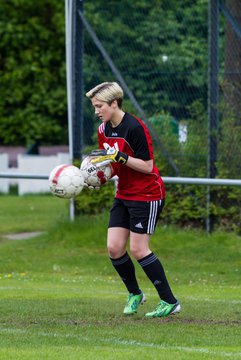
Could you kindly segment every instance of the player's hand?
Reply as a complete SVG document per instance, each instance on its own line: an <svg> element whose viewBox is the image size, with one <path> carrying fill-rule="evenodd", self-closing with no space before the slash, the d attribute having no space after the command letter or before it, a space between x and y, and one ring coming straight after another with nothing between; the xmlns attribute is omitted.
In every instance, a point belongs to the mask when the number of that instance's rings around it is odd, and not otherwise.
<svg viewBox="0 0 241 360"><path fill-rule="evenodd" d="M98 167L98 166L102 166L110 163L111 162L119 162L120 164L124 164L126 163L128 159L128 155L115 149L111 148L110 149L104 150L93 150L90 155L91 156L93 156L93 160L92 158L91 162L92 163Z"/></svg>
<svg viewBox="0 0 241 360"><path fill-rule="evenodd" d="M94 186L90 185L85 182L84 183L84 187L89 189L90 191L97 190L97 191L101 188L98 186Z"/></svg>

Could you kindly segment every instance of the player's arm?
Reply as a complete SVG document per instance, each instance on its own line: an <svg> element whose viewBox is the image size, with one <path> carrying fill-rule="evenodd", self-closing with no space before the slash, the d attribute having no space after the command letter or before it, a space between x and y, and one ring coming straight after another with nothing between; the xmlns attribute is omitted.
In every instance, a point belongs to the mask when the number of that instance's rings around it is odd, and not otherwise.
<svg viewBox="0 0 241 360"><path fill-rule="evenodd" d="M125 165L137 171L144 173L148 173L152 172L154 163L153 159L152 144L149 132L145 131L142 126L139 126L132 130L129 141L130 141L131 147L134 151L135 157L129 156L128 161Z"/></svg>
<svg viewBox="0 0 241 360"><path fill-rule="evenodd" d="M112 149L104 150L94 150L90 155L94 157L91 161L94 165L99 166L105 165L111 162L118 163L125 165L137 171L145 173L149 173L152 171L153 167L153 160L145 160L147 161L137 158L135 158L126 154L115 149L111 148Z"/></svg>
<svg viewBox="0 0 241 360"><path fill-rule="evenodd" d="M152 172L153 168L153 160L147 160L147 161L129 156L128 159L127 163L126 161L126 166L127 166L133 169L134 170L144 173L148 173Z"/></svg>
<svg viewBox="0 0 241 360"><path fill-rule="evenodd" d="M135 157L133 157L124 153L113 148L108 148L105 150L94 150L91 155L94 156L92 163L98 166L106 164L112 162L116 163L120 163L129 167L137 171L144 173L148 173L152 172L153 168L153 158L152 148L151 139L149 133L145 133L143 127L139 126L133 130L130 140L131 146L134 149Z"/></svg>

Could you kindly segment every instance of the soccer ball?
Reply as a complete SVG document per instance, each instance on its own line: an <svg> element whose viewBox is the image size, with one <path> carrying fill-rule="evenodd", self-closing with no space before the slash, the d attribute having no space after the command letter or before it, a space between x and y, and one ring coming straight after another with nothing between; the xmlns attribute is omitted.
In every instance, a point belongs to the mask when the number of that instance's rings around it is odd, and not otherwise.
<svg viewBox="0 0 241 360"><path fill-rule="evenodd" d="M107 182L111 177L113 172L113 168L110 164L99 166L98 167L91 163L91 159L94 157L88 156L82 161L80 168L82 172L84 179L85 183L86 183L90 186L98 186L98 187Z"/></svg>
<svg viewBox="0 0 241 360"><path fill-rule="evenodd" d="M55 167L51 172L49 176L49 184L50 190L52 194L60 198L70 199L78 195L82 191L84 184L84 179L80 169L75 166L66 164L62 164Z"/></svg>

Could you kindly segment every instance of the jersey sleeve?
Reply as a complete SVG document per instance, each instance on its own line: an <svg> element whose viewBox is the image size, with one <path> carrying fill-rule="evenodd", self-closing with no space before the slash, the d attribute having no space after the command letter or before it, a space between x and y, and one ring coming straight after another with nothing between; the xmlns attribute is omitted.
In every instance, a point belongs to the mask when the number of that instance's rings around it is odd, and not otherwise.
<svg viewBox="0 0 241 360"><path fill-rule="evenodd" d="M99 126L97 134L98 138L98 144L100 149L104 149L104 146L103 145L105 141L104 139L105 137L104 138L105 124L103 123Z"/></svg>
<svg viewBox="0 0 241 360"><path fill-rule="evenodd" d="M134 156L145 161L153 159L153 155L152 144L151 138L147 129L140 125L139 125L132 131L131 142L131 146L134 152Z"/></svg>

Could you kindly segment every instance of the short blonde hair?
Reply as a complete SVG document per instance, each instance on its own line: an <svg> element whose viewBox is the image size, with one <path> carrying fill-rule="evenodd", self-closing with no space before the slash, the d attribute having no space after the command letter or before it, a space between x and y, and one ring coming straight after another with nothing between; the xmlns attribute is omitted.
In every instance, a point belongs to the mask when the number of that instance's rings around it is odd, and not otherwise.
<svg viewBox="0 0 241 360"><path fill-rule="evenodd" d="M117 100L119 107L121 107L124 94L122 89L118 83L114 82L104 82L91 89L91 90L86 93L86 96L91 99L95 97L100 101L106 102L109 104L111 104L113 100Z"/></svg>

